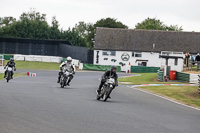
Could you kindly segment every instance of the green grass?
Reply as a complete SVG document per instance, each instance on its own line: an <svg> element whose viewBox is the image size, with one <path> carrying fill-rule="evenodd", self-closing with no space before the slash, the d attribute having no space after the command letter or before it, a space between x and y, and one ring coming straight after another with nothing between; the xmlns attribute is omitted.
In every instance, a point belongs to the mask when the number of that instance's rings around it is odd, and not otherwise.
<svg viewBox="0 0 200 133"><path fill-rule="evenodd" d="M58 70L59 68L60 63L54 63L40 62L25 61L15 61L17 69L38 69L53 70Z"/></svg>
<svg viewBox="0 0 200 133"><path fill-rule="evenodd" d="M136 85L140 84L163 84L161 83L168 84L177 84L181 82L160 82L156 80L157 76L157 73L141 73L140 72L141 76L137 76L127 77L119 78L119 82L129 82L127 83Z"/></svg>
<svg viewBox="0 0 200 133"><path fill-rule="evenodd" d="M200 95L198 89L198 87L196 86L150 86L146 87L140 87L140 88L154 93L159 95L167 97L174 100L178 101L187 105L193 106L196 107L200 107Z"/></svg>
<svg viewBox="0 0 200 133"><path fill-rule="evenodd" d="M192 71L196 71L200 72L200 68L198 71L197 66L194 67L192 67Z"/></svg>
<svg viewBox="0 0 200 133"><path fill-rule="evenodd" d="M14 77L21 77L27 75L24 73L14 73ZM0 73L0 80L4 79L3 76L4 78L4 73Z"/></svg>

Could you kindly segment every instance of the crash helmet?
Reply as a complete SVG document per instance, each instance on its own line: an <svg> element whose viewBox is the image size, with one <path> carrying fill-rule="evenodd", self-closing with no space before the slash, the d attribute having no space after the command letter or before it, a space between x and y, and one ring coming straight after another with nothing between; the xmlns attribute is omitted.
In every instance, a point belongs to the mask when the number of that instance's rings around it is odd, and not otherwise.
<svg viewBox="0 0 200 133"><path fill-rule="evenodd" d="M111 66L111 70L112 72L116 72L117 68L116 66Z"/></svg>
<svg viewBox="0 0 200 133"><path fill-rule="evenodd" d="M71 57L67 57L67 62L71 63L72 62L72 58Z"/></svg>
<svg viewBox="0 0 200 133"><path fill-rule="evenodd" d="M14 59L12 58L10 58L10 62L14 62Z"/></svg>

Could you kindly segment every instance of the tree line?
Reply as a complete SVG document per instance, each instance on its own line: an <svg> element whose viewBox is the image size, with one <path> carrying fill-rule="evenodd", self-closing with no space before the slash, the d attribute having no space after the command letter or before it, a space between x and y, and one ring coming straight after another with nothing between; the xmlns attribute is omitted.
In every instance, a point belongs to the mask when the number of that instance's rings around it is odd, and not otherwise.
<svg viewBox="0 0 200 133"><path fill-rule="evenodd" d="M107 18L98 20L95 24L90 23L86 23L82 21L77 23L73 28L68 28L68 30L64 30L59 28L59 23L56 19L56 16L52 17L51 25L48 24L46 18L46 14L41 14L40 12L30 11L32 12L22 13L18 21L16 18L10 17L5 17L1 19L0 24L0 36L2 37L15 38L20 38L41 39L66 40L70 42L72 45L88 47L92 49L93 47L93 41L96 27L117 28L123 28L128 29L128 26L126 25L114 18ZM154 18L148 18L143 21L142 22L135 25L135 29L157 30L174 31L182 31L183 29L177 25L172 25L168 26L162 22L158 19Z"/></svg>

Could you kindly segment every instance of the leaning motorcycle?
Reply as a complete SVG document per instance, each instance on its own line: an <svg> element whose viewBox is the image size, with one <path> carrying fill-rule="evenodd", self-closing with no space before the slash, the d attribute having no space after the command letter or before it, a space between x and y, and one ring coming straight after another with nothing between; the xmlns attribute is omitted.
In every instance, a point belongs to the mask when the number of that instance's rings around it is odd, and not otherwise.
<svg viewBox="0 0 200 133"><path fill-rule="evenodd" d="M102 88L100 94L97 94L97 100L103 99L104 102L108 99L111 93L114 88L115 84L115 79L111 78L107 79Z"/></svg>
<svg viewBox="0 0 200 133"><path fill-rule="evenodd" d="M67 71L64 72L63 71L60 79L60 82L61 88L65 88L63 87L66 86L67 83L71 75L72 77L73 74Z"/></svg>
<svg viewBox="0 0 200 133"><path fill-rule="evenodd" d="M6 80L8 83L11 78L11 74L13 70L12 67L7 67Z"/></svg>

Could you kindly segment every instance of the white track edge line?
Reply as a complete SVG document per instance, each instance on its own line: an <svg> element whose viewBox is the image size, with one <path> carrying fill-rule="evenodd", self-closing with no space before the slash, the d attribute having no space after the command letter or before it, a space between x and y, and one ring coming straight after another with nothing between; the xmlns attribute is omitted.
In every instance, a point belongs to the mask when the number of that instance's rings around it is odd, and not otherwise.
<svg viewBox="0 0 200 133"><path fill-rule="evenodd" d="M158 95L144 90L133 87L129 86L126 87L133 89L144 92L148 94L151 94L152 95L166 100L177 104L180 105L193 109L200 111L200 109L198 108L187 105L184 104L171 99Z"/></svg>

